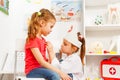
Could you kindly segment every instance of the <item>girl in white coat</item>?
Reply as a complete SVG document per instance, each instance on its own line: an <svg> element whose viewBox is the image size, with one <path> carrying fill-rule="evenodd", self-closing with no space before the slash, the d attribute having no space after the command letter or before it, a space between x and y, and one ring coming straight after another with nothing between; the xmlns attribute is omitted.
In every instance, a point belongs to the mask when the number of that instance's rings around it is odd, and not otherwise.
<svg viewBox="0 0 120 80"><path fill-rule="evenodd" d="M70 30L64 38L63 37L63 42L61 46L60 52L63 53L67 55L63 60L64 61L59 62L58 60L54 58L52 64L54 65L66 73L70 75L73 79L74 80L83 80L83 67L84 63L85 47L85 41L84 37L79 33L81 32L77 33L76 31L72 30L71 31ZM79 53L80 51L80 55Z"/></svg>

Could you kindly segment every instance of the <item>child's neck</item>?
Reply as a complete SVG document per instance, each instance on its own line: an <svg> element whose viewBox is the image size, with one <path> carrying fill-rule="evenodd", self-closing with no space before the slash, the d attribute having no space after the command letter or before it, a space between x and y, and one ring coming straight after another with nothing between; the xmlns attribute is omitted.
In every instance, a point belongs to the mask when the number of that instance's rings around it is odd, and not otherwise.
<svg viewBox="0 0 120 80"><path fill-rule="evenodd" d="M38 34L37 37L40 39L42 39L42 36Z"/></svg>
<svg viewBox="0 0 120 80"><path fill-rule="evenodd" d="M66 55L69 56L75 53L70 53Z"/></svg>

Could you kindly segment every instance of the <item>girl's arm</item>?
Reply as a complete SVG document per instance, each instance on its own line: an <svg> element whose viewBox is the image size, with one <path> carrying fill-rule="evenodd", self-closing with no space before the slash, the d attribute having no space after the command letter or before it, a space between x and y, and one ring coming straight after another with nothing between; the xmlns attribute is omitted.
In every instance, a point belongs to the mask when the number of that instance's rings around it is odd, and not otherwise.
<svg viewBox="0 0 120 80"><path fill-rule="evenodd" d="M56 68L49 63L44 60L38 48L31 48L31 50L34 56L38 62L40 65L41 63L41 67L42 66L53 71L57 72L60 76L62 80L72 80L69 76L61 71L57 68Z"/></svg>
<svg viewBox="0 0 120 80"><path fill-rule="evenodd" d="M56 56L55 53L53 49L53 44L52 46L51 42L47 41L47 49L49 60L47 60L51 63L55 56Z"/></svg>

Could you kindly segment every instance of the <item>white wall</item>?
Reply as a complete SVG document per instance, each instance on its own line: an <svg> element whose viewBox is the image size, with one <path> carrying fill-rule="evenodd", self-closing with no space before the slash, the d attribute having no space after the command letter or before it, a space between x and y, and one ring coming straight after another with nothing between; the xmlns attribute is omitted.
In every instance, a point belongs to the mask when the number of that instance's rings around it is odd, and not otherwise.
<svg viewBox="0 0 120 80"><path fill-rule="evenodd" d="M24 29L25 28L24 24L25 26L24 20L27 14L29 15L33 12L35 11L39 11L39 9L45 7L43 8L48 8L49 10L50 6L50 0L41 0L44 2L40 5L29 4L28 8L27 6L25 5L29 3L25 2L25 0L9 0L9 15L7 15L0 11L0 27L1 25L0 29L1 27L0 32L0 54L7 53L7 52L12 53L14 52L15 48L15 40L18 38L24 38L26 37L26 33ZM30 14L27 12L31 12Z"/></svg>

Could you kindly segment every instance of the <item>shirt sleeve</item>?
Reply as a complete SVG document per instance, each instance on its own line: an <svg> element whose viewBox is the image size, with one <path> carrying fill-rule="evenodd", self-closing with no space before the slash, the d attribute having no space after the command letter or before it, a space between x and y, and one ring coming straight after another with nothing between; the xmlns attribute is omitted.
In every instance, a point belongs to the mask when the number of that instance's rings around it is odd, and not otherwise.
<svg viewBox="0 0 120 80"><path fill-rule="evenodd" d="M61 62L60 65L61 70L67 73L75 73L82 72L82 66L79 58L74 56Z"/></svg>
<svg viewBox="0 0 120 80"><path fill-rule="evenodd" d="M52 60L51 64L55 67L60 69L60 65L59 61L56 57Z"/></svg>
<svg viewBox="0 0 120 80"><path fill-rule="evenodd" d="M26 45L26 49L31 48L38 48L38 45L36 39L32 40L30 40Z"/></svg>

